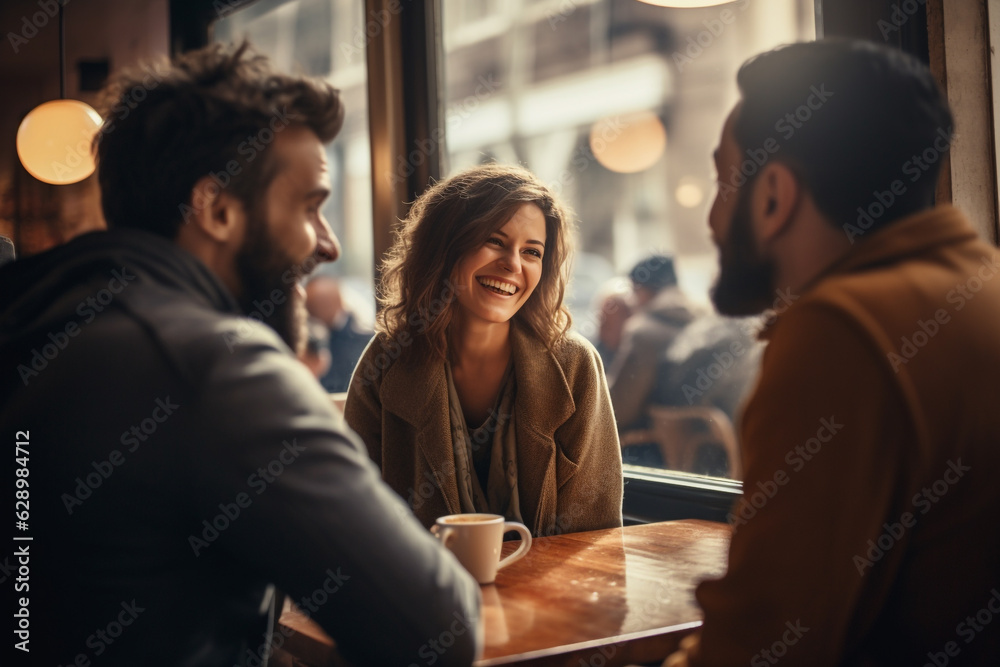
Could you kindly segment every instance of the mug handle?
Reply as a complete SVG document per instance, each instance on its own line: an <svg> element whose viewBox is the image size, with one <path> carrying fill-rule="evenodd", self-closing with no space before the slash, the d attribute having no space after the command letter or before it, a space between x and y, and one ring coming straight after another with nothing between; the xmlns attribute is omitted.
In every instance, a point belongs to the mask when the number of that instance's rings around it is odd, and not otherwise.
<svg viewBox="0 0 1000 667"><path fill-rule="evenodd" d="M504 532L515 530L521 535L521 545L512 553L500 561L497 570L501 569L519 560L525 556L531 547L532 539L530 532L523 524L516 522L504 522Z"/></svg>
<svg viewBox="0 0 1000 667"><path fill-rule="evenodd" d="M450 527L445 527L443 528L437 524L430 527L430 532L441 542L443 546L447 547L450 539L454 533L454 529Z"/></svg>

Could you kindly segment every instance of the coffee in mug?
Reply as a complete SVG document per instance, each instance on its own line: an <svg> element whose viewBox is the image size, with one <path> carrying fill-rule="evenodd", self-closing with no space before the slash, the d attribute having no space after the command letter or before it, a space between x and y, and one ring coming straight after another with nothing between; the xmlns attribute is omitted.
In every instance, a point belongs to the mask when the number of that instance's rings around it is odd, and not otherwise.
<svg viewBox="0 0 1000 667"><path fill-rule="evenodd" d="M504 521L504 516L493 514L457 514L439 517L430 531L456 556L459 561L476 579L481 584L490 584L494 582L498 570L522 558L530 549L532 540L529 530L521 523ZM522 543L513 553L501 560L500 557L503 534L510 530L515 530L521 535Z"/></svg>

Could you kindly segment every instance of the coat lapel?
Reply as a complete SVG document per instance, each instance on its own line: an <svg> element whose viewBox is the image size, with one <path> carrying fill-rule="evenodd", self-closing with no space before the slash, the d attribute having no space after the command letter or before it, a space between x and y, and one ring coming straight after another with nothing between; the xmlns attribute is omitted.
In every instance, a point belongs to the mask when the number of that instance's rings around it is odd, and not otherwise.
<svg viewBox="0 0 1000 667"><path fill-rule="evenodd" d="M551 530L556 519L558 482L557 475L558 449L554 439L554 432L572 416L576 408L570 387L562 368L552 353L539 341L514 323L511 328L512 353L517 391L514 408L517 449L518 485L521 507L535 507L535 515L522 517L536 535ZM381 397L383 409L406 423L406 432L398 435L405 441L414 442L420 455L414 457L414 487L425 480L436 480L449 513L461 512L456 479L447 382L443 362L420 353L405 354L388 368L384 378ZM394 434L386 432L385 437L392 438Z"/></svg>
<svg viewBox="0 0 1000 667"><path fill-rule="evenodd" d="M414 457L415 486L426 480L435 480L441 491L449 513L460 513L460 507L455 472L447 382L443 361L427 359L426 354L406 354L387 370L383 384L383 409L405 421L410 432L403 436L403 441L416 442L416 450L422 455Z"/></svg>
<svg viewBox="0 0 1000 667"><path fill-rule="evenodd" d="M557 476L558 449L554 439L554 432L575 413L575 405L569 385L561 367L551 352L539 341L516 325L512 329L512 354L515 366L517 389L515 404L515 424L517 441L518 481L521 507L535 507L535 515L523 517L531 530L538 535L552 530L556 518L558 481Z"/></svg>

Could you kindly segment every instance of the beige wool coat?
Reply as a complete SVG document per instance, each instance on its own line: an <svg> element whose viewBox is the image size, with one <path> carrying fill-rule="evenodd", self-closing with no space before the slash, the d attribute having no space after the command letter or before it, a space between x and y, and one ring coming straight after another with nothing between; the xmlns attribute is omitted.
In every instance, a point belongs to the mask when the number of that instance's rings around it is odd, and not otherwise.
<svg viewBox="0 0 1000 667"><path fill-rule="evenodd" d="M620 526L623 487L620 446L603 367L595 348L582 337L571 333L552 352L530 334L515 325L511 327L512 355L516 385L514 416L519 501L523 520L534 536L574 532ZM424 526L431 526L437 517L461 512L452 443L448 387L444 362L416 352L413 347L379 334L371 341L353 374L345 408L346 421L362 438L373 461L381 468L384 481L405 499ZM398 339L411 342L404 334Z"/></svg>

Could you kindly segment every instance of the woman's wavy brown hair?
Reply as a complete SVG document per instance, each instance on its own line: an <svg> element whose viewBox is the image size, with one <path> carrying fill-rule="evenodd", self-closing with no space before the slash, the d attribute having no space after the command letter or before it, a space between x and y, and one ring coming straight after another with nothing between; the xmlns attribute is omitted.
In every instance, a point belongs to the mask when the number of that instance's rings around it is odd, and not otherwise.
<svg viewBox="0 0 1000 667"><path fill-rule="evenodd" d="M563 301L570 270L572 222L569 212L534 174L521 167L491 163L473 167L435 184L416 200L396 233L395 242L382 263L377 330L400 342L407 333L420 345L442 358L447 354L447 330L455 305L455 287L450 280L454 268L462 257L484 245L491 235L506 224L524 203L533 203L542 211L547 226L541 276L537 287L513 318L551 349L563 339L571 324L570 314Z"/></svg>

